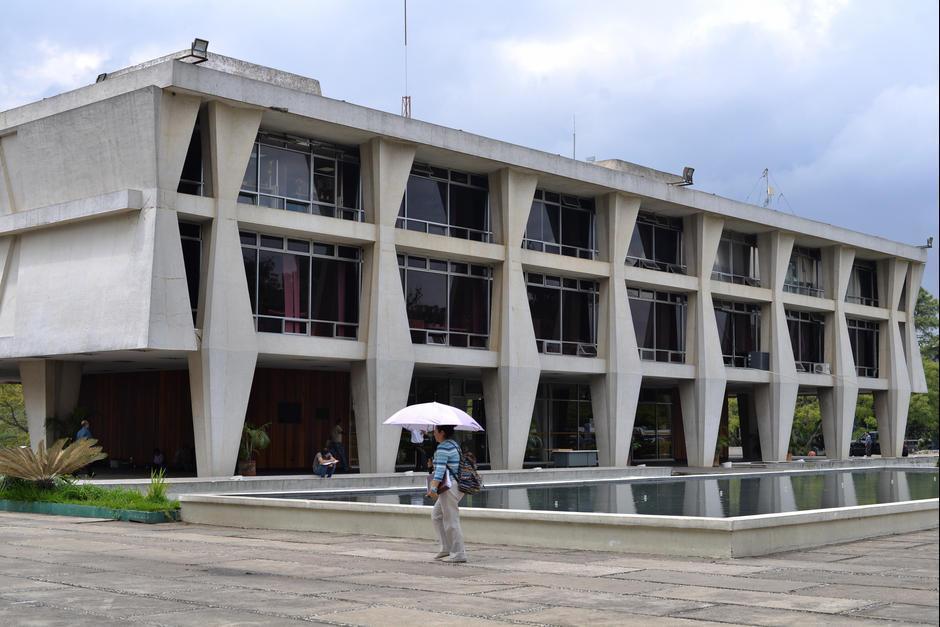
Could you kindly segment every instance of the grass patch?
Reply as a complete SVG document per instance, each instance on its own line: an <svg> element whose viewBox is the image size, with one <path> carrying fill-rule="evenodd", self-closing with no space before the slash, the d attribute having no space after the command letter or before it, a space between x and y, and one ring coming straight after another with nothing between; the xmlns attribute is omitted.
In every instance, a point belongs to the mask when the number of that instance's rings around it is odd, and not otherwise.
<svg viewBox="0 0 940 627"><path fill-rule="evenodd" d="M164 497L149 497L133 490L116 488L108 489L92 485L80 485L63 481L51 489L42 489L30 482L8 478L0 481L0 499L13 501L42 502L96 506L105 508L155 512L171 511L179 509L179 501L169 500Z"/></svg>

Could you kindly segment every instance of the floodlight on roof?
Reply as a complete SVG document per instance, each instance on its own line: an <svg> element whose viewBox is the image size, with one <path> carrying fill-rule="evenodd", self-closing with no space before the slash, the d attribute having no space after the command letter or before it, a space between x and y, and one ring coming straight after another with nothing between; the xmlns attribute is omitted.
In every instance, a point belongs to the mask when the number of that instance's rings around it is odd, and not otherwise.
<svg viewBox="0 0 940 627"><path fill-rule="evenodd" d="M188 62L192 64L199 64L208 60L208 49L209 41L204 39L195 38L192 43L189 54L179 58L178 60Z"/></svg>
<svg viewBox="0 0 940 627"><path fill-rule="evenodd" d="M694 167L687 166L683 168L681 180L669 183L671 185L679 187L682 186L688 186L693 184L693 179Z"/></svg>
<svg viewBox="0 0 940 627"><path fill-rule="evenodd" d="M96 83L100 83L106 80L109 74L105 73L100 73L96 78Z"/></svg>

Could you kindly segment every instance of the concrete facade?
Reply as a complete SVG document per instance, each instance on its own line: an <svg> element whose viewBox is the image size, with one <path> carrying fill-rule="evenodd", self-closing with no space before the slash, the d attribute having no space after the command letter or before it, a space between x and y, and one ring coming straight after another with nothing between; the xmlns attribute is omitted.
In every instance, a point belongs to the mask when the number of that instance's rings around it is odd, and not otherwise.
<svg viewBox="0 0 940 627"><path fill-rule="evenodd" d="M0 114L0 379L23 382L32 443L46 438L46 419L73 410L82 372L188 368L198 471L202 477L232 474L255 367L334 368L349 370L359 464L364 473L394 470L400 431L380 423L407 402L409 386L418 373L441 372L478 378L482 383L490 461L493 469L517 469L523 466L539 384L552 379L588 385L601 465L626 465L642 386L677 387L689 466L710 466L727 392L745 389L754 396L762 455L767 462L785 459L797 394L818 394L823 412L826 449L830 458L847 458L857 393L874 392L884 454L900 455L910 394L927 391L911 316L927 256L925 250L676 186L680 178L613 160L607 167L573 160L323 97L315 81L213 55L199 67L170 56L110 74L105 81ZM361 248L361 287L357 338L299 337L257 332L243 266L239 229ZM259 130L356 147L361 167L361 221L285 211L239 202L239 189ZM486 348L413 344L397 257L405 253L487 266L493 272ZM477 241L398 228L399 209L414 162L473 173L488 180L490 238ZM533 272L598 282L596 356L539 353L525 277ZM526 249L522 245L536 188L590 198L596 205L596 257L587 259ZM640 360L627 288L683 293L688 298L684 363ZM726 366L712 305L719 299L760 305L762 350L769 352L770 370ZM683 223L684 275L623 264L639 212L679 218ZM727 283L711 278L719 243L728 230L755 235L760 256L761 286ZM788 310L815 312L826 316L825 353L831 372L797 372L788 336ZM793 245L819 249L826 293L810 296L783 289ZM858 377L853 359L847 316L880 324L879 378ZM201 224L203 236L199 296L193 325L178 220ZM880 306L845 302L855 258L877 263ZM203 178L201 195L179 193L180 176L196 121L202 130Z"/></svg>

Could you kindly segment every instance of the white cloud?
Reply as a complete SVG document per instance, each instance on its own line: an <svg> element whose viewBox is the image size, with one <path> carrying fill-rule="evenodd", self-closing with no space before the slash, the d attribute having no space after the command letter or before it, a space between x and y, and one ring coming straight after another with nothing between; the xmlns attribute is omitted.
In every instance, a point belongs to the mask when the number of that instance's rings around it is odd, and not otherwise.
<svg viewBox="0 0 940 627"><path fill-rule="evenodd" d="M108 54L96 48L68 48L46 40L41 40L34 47L32 51L18 58L8 55L6 76L0 73L0 110L6 109L36 101L52 93L67 91L92 82L108 58Z"/></svg>
<svg viewBox="0 0 940 627"><path fill-rule="evenodd" d="M632 3L626 12L623 4L615 4L607 15L595 16L589 23L579 23L576 17L562 25L563 34L548 32L523 38L512 37L496 43L499 54L510 67L525 73L541 75L575 72L605 77L654 73L665 67L674 66L735 36L735 30L743 28L766 40L767 45L778 53L781 60L791 63L802 63L829 44L833 21L848 4L847 0L824 0L796 2L782 0L755 2L726 1L669 3L642 14L647 9Z"/></svg>

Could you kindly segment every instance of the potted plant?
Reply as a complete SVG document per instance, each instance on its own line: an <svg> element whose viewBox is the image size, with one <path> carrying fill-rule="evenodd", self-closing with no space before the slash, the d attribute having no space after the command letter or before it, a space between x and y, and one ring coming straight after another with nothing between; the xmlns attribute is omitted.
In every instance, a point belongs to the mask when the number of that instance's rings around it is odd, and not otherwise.
<svg viewBox="0 0 940 627"><path fill-rule="evenodd" d="M257 427L251 424L246 422L243 427L243 431L239 453L238 474L245 476L256 476L256 462L254 458L255 452L267 448L270 443L270 438L267 432L270 422Z"/></svg>

